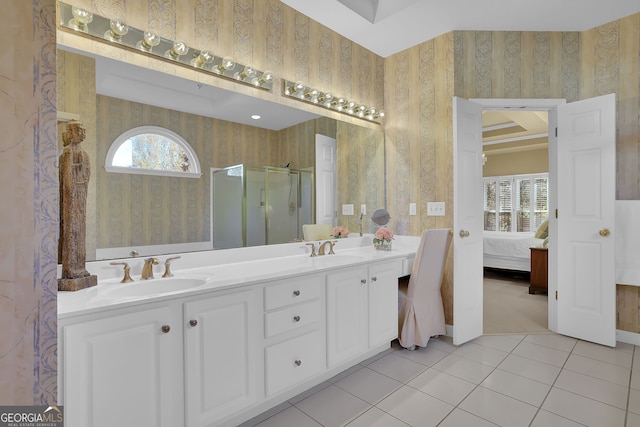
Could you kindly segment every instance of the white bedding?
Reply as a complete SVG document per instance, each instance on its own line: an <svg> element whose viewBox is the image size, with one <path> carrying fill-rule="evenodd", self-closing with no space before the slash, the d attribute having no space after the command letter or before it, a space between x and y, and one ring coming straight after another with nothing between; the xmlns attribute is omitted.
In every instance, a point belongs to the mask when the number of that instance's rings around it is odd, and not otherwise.
<svg viewBox="0 0 640 427"><path fill-rule="evenodd" d="M487 267L513 270L530 271L530 248L543 244L543 239L536 239L533 232L529 233L515 233L483 231L483 240L484 266Z"/></svg>

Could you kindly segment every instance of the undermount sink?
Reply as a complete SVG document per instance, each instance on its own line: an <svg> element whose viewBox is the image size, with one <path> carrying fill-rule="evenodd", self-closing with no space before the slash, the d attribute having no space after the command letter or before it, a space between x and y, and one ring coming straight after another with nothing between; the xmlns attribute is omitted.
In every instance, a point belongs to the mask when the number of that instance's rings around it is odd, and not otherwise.
<svg viewBox="0 0 640 427"><path fill-rule="evenodd" d="M201 286L206 283L206 279L202 278L188 277L172 277L168 278L155 279L147 281L138 281L128 284L114 285L110 285L112 288L107 292L111 296L136 296L155 295L176 292L185 290Z"/></svg>

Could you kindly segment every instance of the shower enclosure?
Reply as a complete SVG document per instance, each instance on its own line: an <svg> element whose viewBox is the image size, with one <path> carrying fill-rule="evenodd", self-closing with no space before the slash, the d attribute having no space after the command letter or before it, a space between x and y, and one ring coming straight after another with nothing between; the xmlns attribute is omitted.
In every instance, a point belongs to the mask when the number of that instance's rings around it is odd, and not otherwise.
<svg viewBox="0 0 640 427"><path fill-rule="evenodd" d="M302 238L302 225L314 222L313 172L309 170L299 170L263 166L237 165L212 172L212 181L213 245L215 249L221 249L291 242Z"/></svg>

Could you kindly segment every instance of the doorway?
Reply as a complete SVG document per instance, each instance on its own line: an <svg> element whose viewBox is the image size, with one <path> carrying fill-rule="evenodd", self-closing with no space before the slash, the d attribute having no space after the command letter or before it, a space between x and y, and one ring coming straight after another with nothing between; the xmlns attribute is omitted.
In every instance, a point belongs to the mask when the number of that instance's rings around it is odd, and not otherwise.
<svg viewBox="0 0 640 427"><path fill-rule="evenodd" d="M519 109L497 110L482 110L483 234L484 267L483 284L483 334L510 333L539 333L548 332L547 292L530 292L531 247L544 246L544 239L536 239L536 232L548 219L549 156L548 139L549 128L547 111L523 111Z"/></svg>

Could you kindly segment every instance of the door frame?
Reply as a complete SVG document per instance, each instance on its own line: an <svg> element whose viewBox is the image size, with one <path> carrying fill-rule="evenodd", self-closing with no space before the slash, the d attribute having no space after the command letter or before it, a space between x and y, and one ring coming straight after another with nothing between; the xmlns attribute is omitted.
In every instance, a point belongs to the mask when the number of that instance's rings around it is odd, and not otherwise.
<svg viewBox="0 0 640 427"><path fill-rule="evenodd" d="M557 139L555 130L557 126L557 107L566 103L566 99L525 99L475 98L468 100L482 105L482 110L508 110L512 109L520 111L548 111L548 145L549 167L549 186L548 190L549 204L549 235L557 235L557 222L555 216L551 215L557 207L558 166L557 159ZM554 296L557 290L558 260L557 241L553 239L549 240L548 260L548 308L548 329L557 333L558 315L558 308L557 301Z"/></svg>

